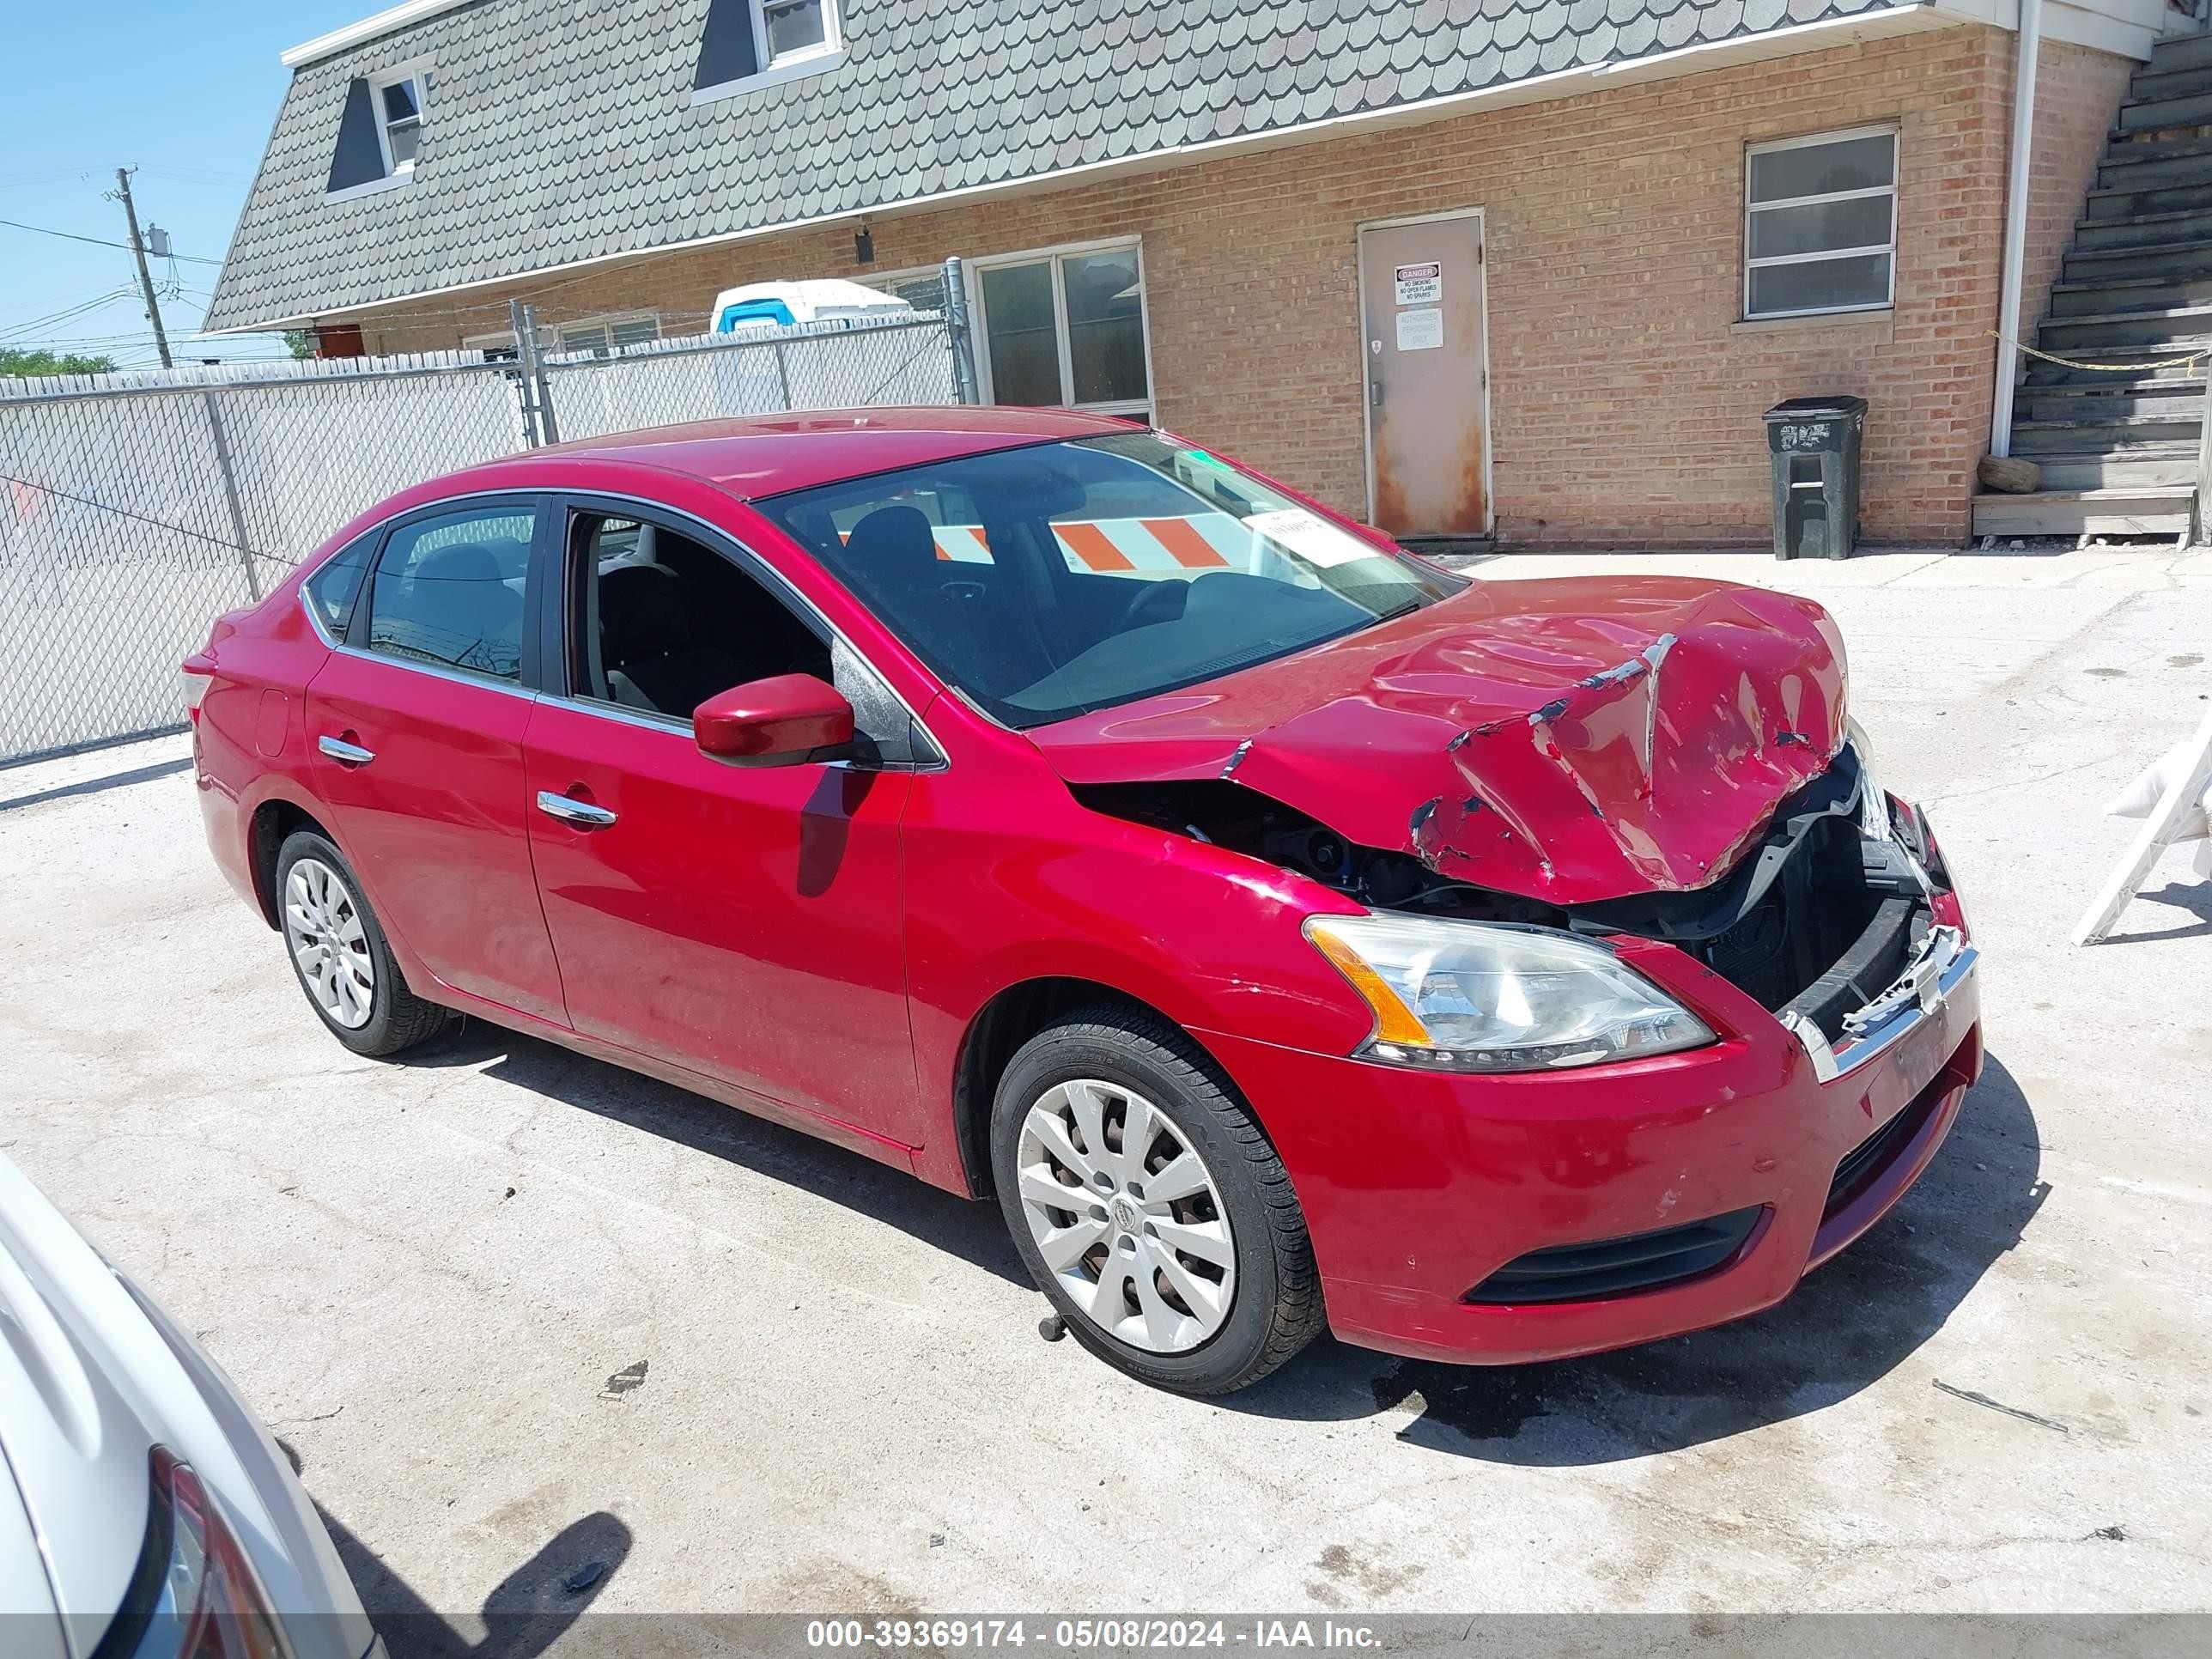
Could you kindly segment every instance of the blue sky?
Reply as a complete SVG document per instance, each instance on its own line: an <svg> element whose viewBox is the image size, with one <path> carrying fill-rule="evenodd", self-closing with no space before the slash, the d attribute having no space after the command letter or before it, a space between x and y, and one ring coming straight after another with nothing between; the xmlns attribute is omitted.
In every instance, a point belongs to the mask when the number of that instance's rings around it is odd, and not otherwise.
<svg viewBox="0 0 2212 1659"><path fill-rule="evenodd" d="M0 83L0 219L125 243L123 209L110 198L117 166L137 167L132 184L141 220L168 230L176 253L221 261L289 77L277 60L283 50L383 9L391 0L211 0L193 6L94 0L26 0L8 9L6 75ZM156 361L130 252L0 226L0 344L70 346L109 354L122 366ZM264 337L190 343L205 311L218 266L181 260L155 263L155 283L182 287L161 308L178 360L281 354L281 343ZM47 320L65 309L113 294L119 296L72 318Z"/></svg>

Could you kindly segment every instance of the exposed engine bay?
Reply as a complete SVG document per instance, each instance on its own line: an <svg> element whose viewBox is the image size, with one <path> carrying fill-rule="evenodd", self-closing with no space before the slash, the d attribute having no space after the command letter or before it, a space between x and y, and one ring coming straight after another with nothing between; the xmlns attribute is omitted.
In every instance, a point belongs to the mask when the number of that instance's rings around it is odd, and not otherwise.
<svg viewBox="0 0 2212 1659"><path fill-rule="evenodd" d="M1847 744L1826 771L1780 803L1765 829L1721 879L1705 887L1560 906L1443 876L1410 853L1359 846L1301 811L1228 779L1071 785L1076 798L1091 809L1246 854L1308 876L1373 909L1557 927L1590 936L1628 934L1664 941L1685 951L1778 1015L1796 1017L1834 1040L1844 1033L1846 1019L1891 986L1926 940L1932 925L1931 895L1948 890L1948 878L1911 814L1902 820Z"/></svg>

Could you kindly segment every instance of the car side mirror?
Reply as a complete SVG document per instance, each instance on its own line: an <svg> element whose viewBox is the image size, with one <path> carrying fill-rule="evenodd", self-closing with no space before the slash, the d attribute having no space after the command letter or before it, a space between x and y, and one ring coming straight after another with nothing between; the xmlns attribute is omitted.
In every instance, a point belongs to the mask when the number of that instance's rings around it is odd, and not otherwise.
<svg viewBox="0 0 2212 1659"><path fill-rule="evenodd" d="M782 766L840 758L850 750L855 738L853 705L836 688L812 674L787 674L751 681L718 694L694 709L695 741L704 754L727 764L753 767Z"/></svg>

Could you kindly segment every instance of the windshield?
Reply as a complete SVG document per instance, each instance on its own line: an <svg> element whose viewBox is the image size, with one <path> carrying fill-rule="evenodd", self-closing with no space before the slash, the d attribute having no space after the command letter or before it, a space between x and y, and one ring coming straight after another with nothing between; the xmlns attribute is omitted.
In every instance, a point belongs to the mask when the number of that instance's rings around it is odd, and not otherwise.
<svg viewBox="0 0 2212 1659"><path fill-rule="evenodd" d="M1032 726L1206 680L1426 605L1460 590L1463 581L1378 548L1206 452L1137 431L952 459L766 499L755 505L815 555L943 678L1009 726Z"/></svg>

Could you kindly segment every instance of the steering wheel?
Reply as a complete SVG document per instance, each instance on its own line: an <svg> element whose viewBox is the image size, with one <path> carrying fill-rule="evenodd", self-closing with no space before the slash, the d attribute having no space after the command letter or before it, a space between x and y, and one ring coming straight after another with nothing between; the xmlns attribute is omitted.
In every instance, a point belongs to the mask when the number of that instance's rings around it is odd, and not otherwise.
<svg viewBox="0 0 2212 1659"><path fill-rule="evenodd" d="M1188 585L1179 580L1148 580L1141 582L1142 590L1130 601L1107 631L1108 636L1130 630L1136 623L1136 619L1149 607L1160 607L1168 603L1180 600L1187 604ZM1176 614L1181 615L1182 604L1176 604Z"/></svg>

